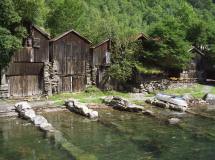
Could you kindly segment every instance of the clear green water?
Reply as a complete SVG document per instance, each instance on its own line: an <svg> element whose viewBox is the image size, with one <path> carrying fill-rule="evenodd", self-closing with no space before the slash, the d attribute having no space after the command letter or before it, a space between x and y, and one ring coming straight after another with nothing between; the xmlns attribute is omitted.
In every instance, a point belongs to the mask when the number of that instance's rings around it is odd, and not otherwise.
<svg viewBox="0 0 215 160"><path fill-rule="evenodd" d="M122 112L110 110L99 110L100 118L99 122L89 120L81 116L79 116L70 112L50 113L43 114L53 125L57 129L61 131L65 139L74 147L73 149L81 151L97 160L179 160L215 160L215 121L207 119L203 119L198 117L188 116L183 117L183 123L179 126L172 126L166 125L163 121L143 116L139 114ZM73 155L78 159L88 160L88 158L83 158L77 153L72 154L67 152L61 147L52 143L37 129L31 125L25 126L26 122L18 119L6 120L0 119L0 160L63 160L72 159Z"/></svg>

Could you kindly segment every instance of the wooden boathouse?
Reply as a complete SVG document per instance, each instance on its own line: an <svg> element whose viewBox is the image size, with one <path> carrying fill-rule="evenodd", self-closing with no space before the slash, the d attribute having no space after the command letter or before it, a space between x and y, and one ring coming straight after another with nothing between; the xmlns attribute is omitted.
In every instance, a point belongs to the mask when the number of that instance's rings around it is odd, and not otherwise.
<svg viewBox="0 0 215 160"><path fill-rule="evenodd" d="M28 35L23 41L23 47L14 53L9 64L7 68L2 71L0 91L4 98L5 97L11 96L14 97L34 96L44 93L44 73L43 71L45 62L49 62L49 38L50 40L49 34L42 29L35 25L30 25L26 27Z"/></svg>
<svg viewBox="0 0 215 160"><path fill-rule="evenodd" d="M98 44L91 47L91 59L90 63L92 70L92 76L91 74L93 84L96 84L98 88L105 89L106 87L107 82L108 84L109 79L110 78L106 76L106 72L109 66L110 66L111 60L111 40L109 39L106 40Z"/></svg>
<svg viewBox="0 0 215 160"><path fill-rule="evenodd" d="M71 30L64 33L57 37L50 40L50 61L52 62L53 68L53 72L52 91L55 92L69 92L80 91L84 89L87 84L87 80L90 79L89 56L91 42L89 40L82 36L77 32L73 30Z"/></svg>
<svg viewBox="0 0 215 160"><path fill-rule="evenodd" d="M190 53L192 57L188 65L180 74L180 79L188 80L193 81L204 81L205 79L205 63L204 65L205 54L199 49L195 47L192 47L188 52Z"/></svg>

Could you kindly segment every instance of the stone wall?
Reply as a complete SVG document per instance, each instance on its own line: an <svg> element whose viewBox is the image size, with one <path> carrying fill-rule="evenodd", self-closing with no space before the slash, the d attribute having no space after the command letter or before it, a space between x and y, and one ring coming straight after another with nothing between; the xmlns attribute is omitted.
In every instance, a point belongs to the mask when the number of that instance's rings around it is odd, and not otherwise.
<svg viewBox="0 0 215 160"><path fill-rule="evenodd" d="M51 63L47 62L45 62L44 65L43 75L44 79L44 94L48 96L52 95L52 89L51 85L52 87L52 82L50 76L52 66Z"/></svg>
<svg viewBox="0 0 215 160"><path fill-rule="evenodd" d="M59 79L60 79L57 73L58 73L57 69L57 65L55 60L54 62L51 63L50 69L50 73L51 87L52 93L58 93L58 87Z"/></svg>
<svg viewBox="0 0 215 160"><path fill-rule="evenodd" d="M161 90L162 92L162 90L171 89L177 88L188 87L192 86L194 83L192 82L188 82L174 81L167 79L162 79L158 80L148 80L144 82L143 82L137 87L132 87L131 91L135 93L152 93L157 90Z"/></svg>
<svg viewBox="0 0 215 160"><path fill-rule="evenodd" d="M5 70L1 70L0 72L1 72L0 76L1 74L0 81L0 98L5 98L9 97L9 88L6 77L5 72Z"/></svg>
<svg viewBox="0 0 215 160"><path fill-rule="evenodd" d="M8 91L9 87L8 89L8 84L3 84L5 85L0 85L0 98L8 98L9 96L9 92Z"/></svg>

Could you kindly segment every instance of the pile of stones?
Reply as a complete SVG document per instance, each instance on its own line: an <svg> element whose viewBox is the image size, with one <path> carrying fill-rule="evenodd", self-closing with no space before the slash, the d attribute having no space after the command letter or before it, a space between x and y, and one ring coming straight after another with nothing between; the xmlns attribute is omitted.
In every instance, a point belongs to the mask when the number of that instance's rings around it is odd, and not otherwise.
<svg viewBox="0 0 215 160"><path fill-rule="evenodd" d="M16 104L15 105L15 109L18 113L21 118L31 121L34 125L38 127L42 130L46 132L54 132L55 129L53 127L44 117L40 115L36 115L36 113L35 112L27 102L20 102Z"/></svg>
<svg viewBox="0 0 215 160"><path fill-rule="evenodd" d="M66 107L71 111L87 117L91 119L95 119L98 118L99 114L98 116L98 112L88 108L87 105L74 100L69 100L65 102Z"/></svg>

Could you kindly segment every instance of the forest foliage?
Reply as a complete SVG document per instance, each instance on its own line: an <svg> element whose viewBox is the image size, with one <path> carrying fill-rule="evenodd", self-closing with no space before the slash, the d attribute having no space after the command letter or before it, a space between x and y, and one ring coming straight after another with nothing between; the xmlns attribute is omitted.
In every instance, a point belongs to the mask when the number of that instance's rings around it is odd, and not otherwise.
<svg viewBox="0 0 215 160"><path fill-rule="evenodd" d="M0 65L4 66L15 49L21 47L22 39L27 33L23 25L27 22L32 22L43 27L50 32L53 37L72 28L76 30L88 38L93 42L96 43L107 38L112 38L114 41L114 49L113 64L111 68L111 72L113 77L117 75L119 79L125 81L131 77L132 71L136 64L149 67L157 67L163 70L180 69L185 68L191 56L187 51L193 45L197 47L203 46L206 54L209 58L211 64L215 63L215 2L212 0L158 0L109 0L0 0ZM130 44L131 37L142 32L158 40L152 40L146 41L148 48L140 48L143 46L136 44Z"/></svg>

